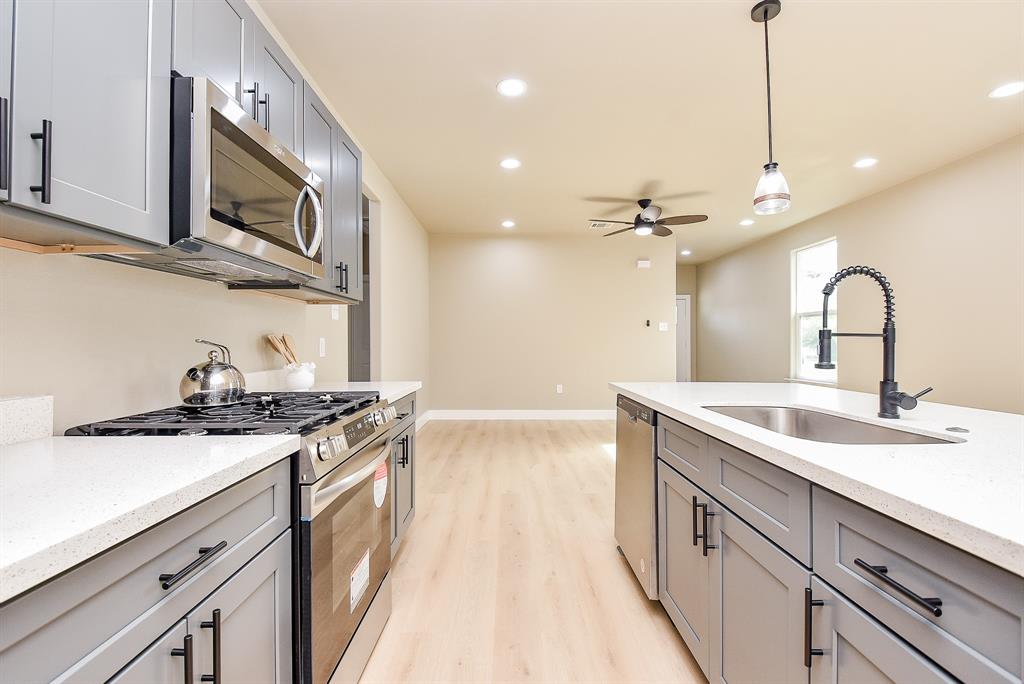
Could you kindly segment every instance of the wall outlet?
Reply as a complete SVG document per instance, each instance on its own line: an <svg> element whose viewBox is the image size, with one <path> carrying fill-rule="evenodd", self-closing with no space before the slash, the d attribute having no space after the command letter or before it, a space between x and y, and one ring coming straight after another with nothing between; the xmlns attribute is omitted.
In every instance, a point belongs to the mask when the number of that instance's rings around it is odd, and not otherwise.
<svg viewBox="0 0 1024 684"><path fill-rule="evenodd" d="M658 328L659 332L667 332L669 328L669 324L668 323L663 321L658 323Z"/></svg>
<svg viewBox="0 0 1024 684"><path fill-rule="evenodd" d="M556 394L563 394L563 385L561 384L556 384L555 388Z"/></svg>
<svg viewBox="0 0 1024 684"><path fill-rule="evenodd" d="M336 321L340 319L340 305L331 305L331 319Z"/></svg>
<svg viewBox="0 0 1024 684"><path fill-rule="evenodd" d="M323 358L326 357L327 352L326 351L326 338L320 336L319 341L319 357Z"/></svg>

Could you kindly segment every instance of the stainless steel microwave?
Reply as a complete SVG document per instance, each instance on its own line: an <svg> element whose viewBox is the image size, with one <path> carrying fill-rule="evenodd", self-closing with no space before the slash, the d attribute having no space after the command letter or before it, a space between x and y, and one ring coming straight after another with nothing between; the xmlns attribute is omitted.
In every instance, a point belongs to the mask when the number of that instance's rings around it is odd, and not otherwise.
<svg viewBox="0 0 1024 684"><path fill-rule="evenodd" d="M324 276L323 234L326 229L324 211L324 181L309 169L300 158L253 120L236 101L207 78L172 77L171 186L170 216L171 248L176 251L176 266L193 266L211 271L217 279L237 282L280 283L283 288Z"/></svg>

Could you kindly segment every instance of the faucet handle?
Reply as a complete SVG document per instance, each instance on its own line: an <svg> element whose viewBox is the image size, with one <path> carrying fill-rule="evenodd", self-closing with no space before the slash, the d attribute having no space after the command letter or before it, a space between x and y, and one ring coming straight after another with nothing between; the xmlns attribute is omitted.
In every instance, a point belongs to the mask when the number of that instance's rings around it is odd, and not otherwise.
<svg viewBox="0 0 1024 684"><path fill-rule="evenodd" d="M918 399L922 396L934 390L930 386L913 395L902 392L897 393L897 401L900 407L905 410L911 410L917 407Z"/></svg>

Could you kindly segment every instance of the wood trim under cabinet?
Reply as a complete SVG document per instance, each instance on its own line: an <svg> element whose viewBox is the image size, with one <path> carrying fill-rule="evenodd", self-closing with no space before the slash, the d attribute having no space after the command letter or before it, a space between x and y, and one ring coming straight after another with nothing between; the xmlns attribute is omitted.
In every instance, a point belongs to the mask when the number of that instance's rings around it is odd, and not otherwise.
<svg viewBox="0 0 1024 684"><path fill-rule="evenodd" d="M8 238L0 237L0 247L7 248L38 255L57 254L122 254L147 253L145 249L123 245L110 244L82 245L65 243L54 245L40 245Z"/></svg>

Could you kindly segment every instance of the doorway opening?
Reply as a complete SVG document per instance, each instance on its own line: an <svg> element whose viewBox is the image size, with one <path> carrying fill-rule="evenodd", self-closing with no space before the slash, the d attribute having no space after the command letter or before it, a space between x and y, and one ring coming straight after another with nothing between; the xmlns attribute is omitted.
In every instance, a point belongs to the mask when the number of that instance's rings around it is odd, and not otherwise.
<svg viewBox="0 0 1024 684"><path fill-rule="evenodd" d="M692 361L691 340L691 295L676 295L676 382L688 382L692 381L691 370Z"/></svg>
<svg viewBox="0 0 1024 684"><path fill-rule="evenodd" d="M375 204L364 194L362 198L361 252L360 257L364 266L362 275L363 299L359 304L348 306L348 380L354 382L371 380L372 351L371 316L372 303L376 294L371 288L375 266L370 258L372 233L370 229L371 221L371 209L375 209Z"/></svg>

